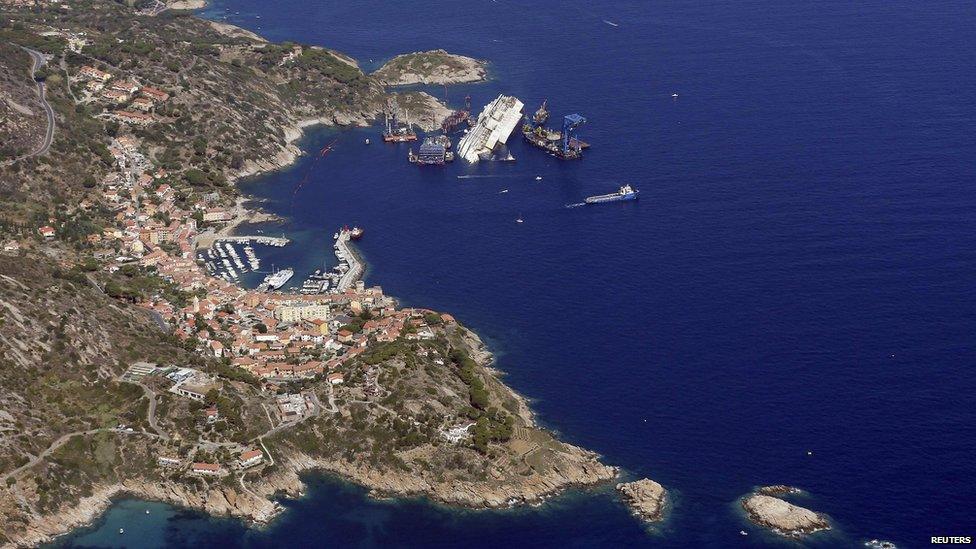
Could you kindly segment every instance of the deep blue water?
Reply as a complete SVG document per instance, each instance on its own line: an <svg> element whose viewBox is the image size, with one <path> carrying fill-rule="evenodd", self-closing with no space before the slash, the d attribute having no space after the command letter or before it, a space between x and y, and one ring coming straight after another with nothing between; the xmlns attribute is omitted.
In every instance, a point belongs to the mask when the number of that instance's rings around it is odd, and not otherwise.
<svg viewBox="0 0 976 549"><path fill-rule="evenodd" d="M329 237L340 224L361 224L368 231L360 246L370 265L367 279L408 304L447 310L488 339L509 384L533 399L541 420L571 442L596 450L634 476L650 476L674 491L675 506L666 524L649 534L607 490L573 493L539 509L499 512L455 511L418 502L375 502L345 483L313 478L310 493L265 531L143 502L123 501L97 525L67 540L74 545L184 546L217 545L502 546L691 546L787 545L745 524L734 502L756 485L788 482L810 492L803 504L831 515L839 531L806 540L816 546L856 545L874 536L917 547L934 535L974 535L976 426L976 278L976 48L972 48L976 3L887 1L516 2L512 0L434 3L221 0L205 12L277 39L322 44L349 53L371 69L397 53L436 47L491 60L491 82L432 91L457 105L468 92L479 107L500 92L518 95L532 110L546 97L555 116L578 111L589 119L582 136L594 145L581 162L563 164L512 140L517 163L420 169L405 163L406 147L378 144L376 129L312 131L304 144L314 151L338 136L336 150L313 167L311 159L243 186L291 221L268 230L290 234L297 243L281 250L264 250L264 261L295 266L300 276L329 259ZM628 181L641 189L640 203L566 209L588 195L607 192ZM293 188L311 171L310 179L292 202Z"/></svg>

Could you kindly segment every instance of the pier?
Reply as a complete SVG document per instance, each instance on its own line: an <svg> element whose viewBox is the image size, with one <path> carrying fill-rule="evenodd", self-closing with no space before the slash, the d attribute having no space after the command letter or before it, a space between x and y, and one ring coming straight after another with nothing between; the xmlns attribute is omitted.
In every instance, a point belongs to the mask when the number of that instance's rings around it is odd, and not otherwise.
<svg viewBox="0 0 976 549"><path fill-rule="evenodd" d="M364 267L362 262L350 246L351 235L351 231L344 229L338 233L335 244L335 254L340 264L340 275L338 281L332 290L333 293L341 293L352 287L363 275ZM344 263L348 268L344 270L341 268Z"/></svg>
<svg viewBox="0 0 976 549"><path fill-rule="evenodd" d="M288 244L290 240L284 237L252 236L243 235L241 236L220 236L215 238L215 242L228 242L246 244L253 242L260 244L277 247L282 247Z"/></svg>

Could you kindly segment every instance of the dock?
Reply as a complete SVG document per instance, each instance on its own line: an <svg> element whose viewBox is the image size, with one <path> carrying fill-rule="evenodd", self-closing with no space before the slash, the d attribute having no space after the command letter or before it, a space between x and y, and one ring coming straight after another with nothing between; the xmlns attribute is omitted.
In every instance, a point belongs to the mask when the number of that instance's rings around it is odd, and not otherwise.
<svg viewBox="0 0 976 549"><path fill-rule="evenodd" d="M228 242L245 244L249 244L252 242L259 244L277 247L282 247L288 244L290 240L284 237L255 236L241 235L239 236L221 236L214 238L215 242Z"/></svg>
<svg viewBox="0 0 976 549"><path fill-rule="evenodd" d="M351 231L344 229L338 233L335 244L335 254L341 265L345 264L349 268L342 271L338 281L332 290L333 293L342 293L350 288L362 277L364 270L363 263L358 256L352 249L350 245L351 235Z"/></svg>

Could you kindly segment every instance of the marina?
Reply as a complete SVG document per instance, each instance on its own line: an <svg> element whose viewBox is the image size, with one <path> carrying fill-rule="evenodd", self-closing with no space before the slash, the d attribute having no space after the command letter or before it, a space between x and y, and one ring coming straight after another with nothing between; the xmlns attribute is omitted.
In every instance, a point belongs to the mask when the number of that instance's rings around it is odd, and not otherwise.
<svg viewBox="0 0 976 549"><path fill-rule="evenodd" d="M317 269L308 276L299 288L300 293L307 295L330 293L342 293L349 289L362 278L364 271L364 265L359 256L354 252L349 244L351 241L360 239L364 233L363 229L359 227L344 227L337 232L333 234L333 250L338 263L332 270L328 271Z"/></svg>

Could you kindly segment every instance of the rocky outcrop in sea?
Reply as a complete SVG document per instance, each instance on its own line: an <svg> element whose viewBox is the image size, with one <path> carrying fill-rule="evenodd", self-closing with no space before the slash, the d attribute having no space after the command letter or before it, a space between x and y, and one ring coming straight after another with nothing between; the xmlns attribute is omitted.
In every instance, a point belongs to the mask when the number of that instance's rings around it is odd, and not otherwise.
<svg viewBox="0 0 976 549"><path fill-rule="evenodd" d="M650 479L645 478L637 481L617 484L615 489L620 492L624 500L635 514L646 522L656 522L663 519L667 496L667 492L662 485Z"/></svg>

